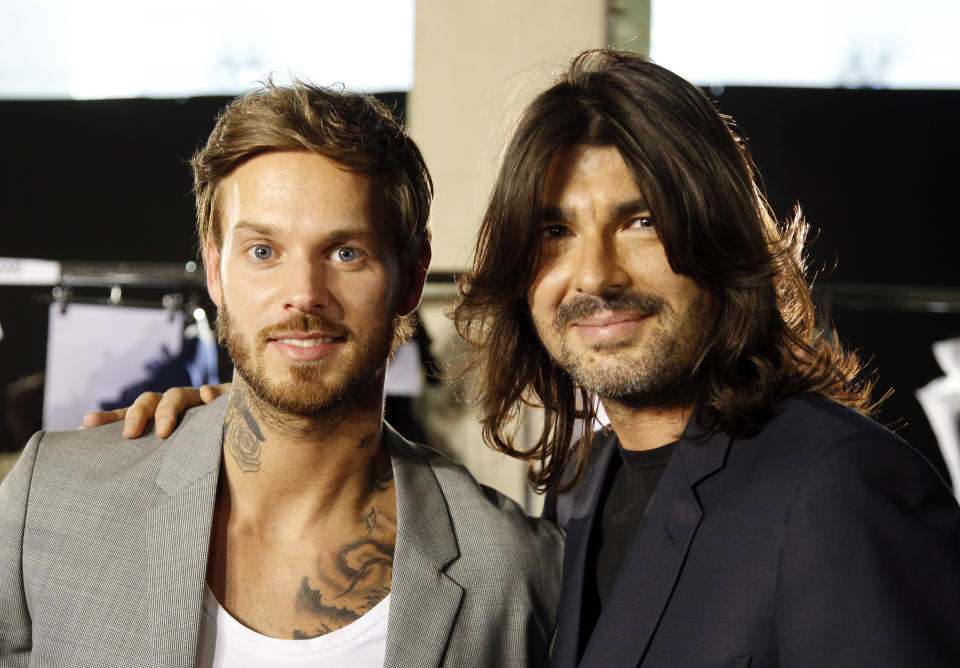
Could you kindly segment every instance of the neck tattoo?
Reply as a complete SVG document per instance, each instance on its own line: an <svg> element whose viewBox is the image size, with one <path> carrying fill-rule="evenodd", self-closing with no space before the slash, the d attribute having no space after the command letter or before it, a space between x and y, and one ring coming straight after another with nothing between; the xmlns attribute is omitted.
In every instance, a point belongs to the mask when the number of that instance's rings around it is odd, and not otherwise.
<svg viewBox="0 0 960 668"><path fill-rule="evenodd" d="M261 429L252 412L250 398L250 390L242 383L234 383L224 419L224 440L228 450L244 473L256 473L260 467L261 443L266 440Z"/></svg>

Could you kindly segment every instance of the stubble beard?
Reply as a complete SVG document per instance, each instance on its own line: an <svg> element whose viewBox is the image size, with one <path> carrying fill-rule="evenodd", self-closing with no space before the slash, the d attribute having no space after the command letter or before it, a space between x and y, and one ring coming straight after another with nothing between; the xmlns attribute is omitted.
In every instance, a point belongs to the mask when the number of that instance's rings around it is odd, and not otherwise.
<svg viewBox="0 0 960 668"><path fill-rule="evenodd" d="M656 295L631 292L604 298L585 296L560 308L552 325L554 333L560 343L557 361L579 386L605 400L638 406L661 406L682 402L690 393L692 357L702 319L697 314L697 304L690 305L682 316L664 299ZM641 342L630 340L595 344L588 347L578 346L571 340L570 322L602 312L630 311L648 316L651 321L647 326L656 328Z"/></svg>
<svg viewBox="0 0 960 668"><path fill-rule="evenodd" d="M381 377L397 340L397 318L386 317L363 337L358 337L345 326L312 314L302 314L259 331L253 349L241 336L225 304L219 309L216 320L216 329L219 340L225 344L237 372L260 401L281 412L302 417L315 417L340 410L368 395L372 384ZM264 365L264 352L267 340L274 333L308 333L317 331L346 338L346 345L353 348L351 358L345 361L334 377L324 379L324 374L331 361L325 358L315 361L288 361L287 366L290 378L277 383L269 378Z"/></svg>

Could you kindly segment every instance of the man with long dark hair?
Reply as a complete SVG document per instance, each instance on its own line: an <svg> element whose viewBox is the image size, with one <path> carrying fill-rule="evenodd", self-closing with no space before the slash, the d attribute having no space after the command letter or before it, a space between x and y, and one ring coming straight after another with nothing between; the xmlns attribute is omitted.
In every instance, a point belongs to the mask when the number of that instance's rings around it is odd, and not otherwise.
<svg viewBox="0 0 960 668"><path fill-rule="evenodd" d="M626 52L598 51L580 54L566 73L527 107L505 152L478 240L473 271L462 281L455 325L477 351L483 431L492 447L531 462L530 482L549 491L545 513L566 530L562 603L552 663L557 666L960 666L960 510L928 461L869 418L871 385L857 361L818 322L804 274L803 243L807 227L799 215L779 226L756 185L750 158L732 126L697 88L662 68ZM513 442L516 408L523 400L543 407L543 426L537 442L526 448ZM577 420L592 423L600 400L613 429L573 441Z"/></svg>
<svg viewBox="0 0 960 668"><path fill-rule="evenodd" d="M870 419L872 387L858 360L818 320L805 275L803 252L806 225L799 214L779 225L758 188L750 159L733 126L698 89L670 72L632 54L603 49L578 55L567 72L528 106L506 151L477 242L473 271L461 282L455 325L476 350L481 418L486 439L494 448L530 462L530 483L549 492L545 513L566 530L561 612L551 658L555 666L960 666L960 508L930 465L907 444ZM530 446L515 442L515 419L523 403L542 407L542 432ZM601 403L613 427L575 439L578 424L592 425Z"/></svg>

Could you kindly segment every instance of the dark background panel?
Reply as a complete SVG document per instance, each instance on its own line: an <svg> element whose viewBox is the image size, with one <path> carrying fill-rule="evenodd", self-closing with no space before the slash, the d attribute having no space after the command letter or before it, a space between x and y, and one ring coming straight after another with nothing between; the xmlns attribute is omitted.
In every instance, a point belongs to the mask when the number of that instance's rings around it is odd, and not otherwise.
<svg viewBox="0 0 960 668"><path fill-rule="evenodd" d="M960 135L955 128L960 116L960 91L923 91L840 89L726 88L716 99L722 112L732 115L747 140L764 182L770 202L781 219L788 216L798 201L817 236L811 247L812 268L829 270L822 277L834 282L900 285L960 285L956 256L960 218L956 202L960 154Z"/></svg>
<svg viewBox="0 0 960 668"><path fill-rule="evenodd" d="M7 232L0 255L68 260L186 260L194 257L192 183L187 161L210 133L216 113L228 98L214 97L183 100L137 100L0 102L0 126L5 127L6 173L0 188L0 217Z"/></svg>
<svg viewBox="0 0 960 668"><path fill-rule="evenodd" d="M781 220L789 216L798 202L811 226L810 266L824 292L835 283L895 286L935 286L960 288L958 212L955 201L959 176L960 134L953 129L960 116L960 91L908 91L839 89L729 88L712 95L721 111L734 117L753 154L773 209ZM931 346L935 341L960 336L960 313L918 312L898 309L891 300L868 309L856 308L834 299L829 316L842 340L857 351L876 373L876 399L892 388L894 393L882 406L878 417L921 451L946 477L946 470L931 429L913 392L942 373L932 355Z"/></svg>
<svg viewBox="0 0 960 668"><path fill-rule="evenodd" d="M960 313L908 312L893 312L886 310L867 310L837 307L831 311L831 319L842 341L858 351L874 372L876 383L874 398L878 399L890 390L894 391L881 406L877 419L911 443L932 462L946 481L950 479L934 435L921 406L914 394L915 390L943 374L932 354L931 346L935 341L960 337Z"/></svg>

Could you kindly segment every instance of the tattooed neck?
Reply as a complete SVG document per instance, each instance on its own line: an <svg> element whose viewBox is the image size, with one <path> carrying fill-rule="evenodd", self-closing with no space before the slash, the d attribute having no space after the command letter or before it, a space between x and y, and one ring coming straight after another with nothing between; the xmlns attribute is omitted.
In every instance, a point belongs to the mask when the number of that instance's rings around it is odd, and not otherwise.
<svg viewBox="0 0 960 668"><path fill-rule="evenodd" d="M253 413L252 404L252 393L244 382L234 382L224 419L224 443L227 450L244 473L256 473L260 467L261 445L265 440L261 427Z"/></svg>
<svg viewBox="0 0 960 668"><path fill-rule="evenodd" d="M393 480L393 472L389 454L381 441L379 448L370 448L371 444L375 442L378 432L372 432L361 439L357 447L362 450L369 450L369 471L368 476L370 493L374 494L386 491L390 488Z"/></svg>
<svg viewBox="0 0 960 668"><path fill-rule="evenodd" d="M245 383L235 381L227 407L224 419L224 445L243 473L257 473L261 468L261 448L266 439L262 429L263 417L253 410L255 399L251 390ZM368 433L359 439L356 449L368 452L368 476L369 492L374 495L388 490L392 484L393 473L389 455L382 446L374 447L378 442L379 430Z"/></svg>

